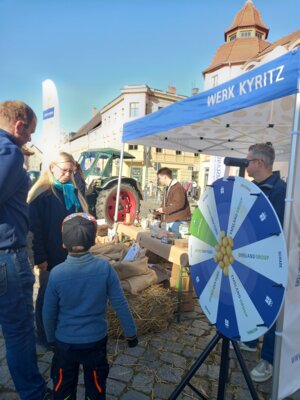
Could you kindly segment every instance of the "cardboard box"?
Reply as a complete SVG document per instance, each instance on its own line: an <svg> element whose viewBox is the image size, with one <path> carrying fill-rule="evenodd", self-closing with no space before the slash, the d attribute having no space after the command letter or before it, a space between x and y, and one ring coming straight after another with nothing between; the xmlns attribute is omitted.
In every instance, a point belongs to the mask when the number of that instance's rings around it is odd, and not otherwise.
<svg viewBox="0 0 300 400"><path fill-rule="evenodd" d="M188 239L175 239L175 243L174 241L175 246L177 246L183 248L188 248Z"/></svg>
<svg viewBox="0 0 300 400"><path fill-rule="evenodd" d="M139 256L139 254L141 250L140 246L135 242L130 246L130 247L125 257L124 258L125 261L131 261L136 260Z"/></svg>

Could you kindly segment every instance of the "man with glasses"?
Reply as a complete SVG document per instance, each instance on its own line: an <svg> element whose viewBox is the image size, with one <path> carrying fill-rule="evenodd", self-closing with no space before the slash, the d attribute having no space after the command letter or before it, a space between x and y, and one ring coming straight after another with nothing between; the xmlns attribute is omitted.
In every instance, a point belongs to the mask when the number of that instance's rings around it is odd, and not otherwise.
<svg viewBox="0 0 300 400"><path fill-rule="evenodd" d="M253 182L261 189L268 198L275 210L283 227L283 224L286 189L286 184L280 177L279 171L272 172L273 165L275 157L275 152L271 142L255 144L249 147L247 157L249 164L247 168L247 172L250 177L254 178ZM274 324L270 330L264 335L261 355L261 359L256 367L251 372L252 379L256 382L264 382L272 377L273 367L273 362L275 339L275 328L276 324ZM255 351L257 346L258 340L241 344L241 349L248 351Z"/></svg>
<svg viewBox="0 0 300 400"><path fill-rule="evenodd" d="M35 131L37 119L35 114L30 107L19 101L7 101L0 103L0 322L5 340L7 363L18 394L22 400L40 400L48 398L45 382L38 370L36 356L34 329L33 292L34 276L29 265L26 247L26 238L29 226L27 198L30 183L28 175L23 167L24 157L20 148L31 140L31 135Z"/></svg>

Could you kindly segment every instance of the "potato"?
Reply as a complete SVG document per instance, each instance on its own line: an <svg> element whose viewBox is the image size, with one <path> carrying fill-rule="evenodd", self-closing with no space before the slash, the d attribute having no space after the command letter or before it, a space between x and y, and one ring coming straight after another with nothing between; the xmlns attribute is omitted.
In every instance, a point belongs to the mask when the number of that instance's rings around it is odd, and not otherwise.
<svg viewBox="0 0 300 400"><path fill-rule="evenodd" d="M229 263L229 258L226 254L223 259L223 261L225 265L226 266L224 267L229 266L230 262Z"/></svg>
<svg viewBox="0 0 300 400"><path fill-rule="evenodd" d="M232 254L232 248L228 245L226 248L226 252L228 256L231 256Z"/></svg>
<svg viewBox="0 0 300 400"><path fill-rule="evenodd" d="M229 244L231 247L232 248L234 244L233 238L229 236L228 239Z"/></svg>

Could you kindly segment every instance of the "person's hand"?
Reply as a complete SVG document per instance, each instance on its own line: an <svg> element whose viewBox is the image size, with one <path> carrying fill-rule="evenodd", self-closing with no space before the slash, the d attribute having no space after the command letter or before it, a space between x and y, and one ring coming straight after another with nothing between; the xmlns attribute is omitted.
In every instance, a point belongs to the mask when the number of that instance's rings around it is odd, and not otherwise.
<svg viewBox="0 0 300 400"><path fill-rule="evenodd" d="M163 213L163 208L161 207L156 210L156 211L161 214Z"/></svg>
<svg viewBox="0 0 300 400"><path fill-rule="evenodd" d="M134 337L127 337L126 339L128 343L128 347L132 348L137 346L138 344L138 340L137 336L132 336Z"/></svg>
<svg viewBox="0 0 300 400"><path fill-rule="evenodd" d="M47 271L48 264L46 260L45 262L42 263L37 265L38 268L40 272L44 272Z"/></svg>

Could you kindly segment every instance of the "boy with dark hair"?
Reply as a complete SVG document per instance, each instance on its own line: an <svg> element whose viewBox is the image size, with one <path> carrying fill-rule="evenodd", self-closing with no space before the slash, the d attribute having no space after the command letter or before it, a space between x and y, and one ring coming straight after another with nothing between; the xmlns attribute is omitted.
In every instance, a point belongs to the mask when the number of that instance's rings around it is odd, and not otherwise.
<svg viewBox="0 0 300 400"><path fill-rule="evenodd" d="M43 312L43 318L47 338L54 351L51 372L54 388L53 400L60 400L66 399L71 400L76 399L79 365L83 364L86 395L85 398L91 400L105 399L106 381L109 370L106 351L107 335L107 300L109 299L120 320L130 347L135 347L138 343L136 335L136 327L118 278L117 274L108 262L95 257L88 251L95 242L97 223L93 217L85 213L76 213L69 216L64 220L62 228L62 237L64 245L69 253L66 261L58 265L51 271L48 285L46 291Z"/></svg>
<svg viewBox="0 0 300 400"><path fill-rule="evenodd" d="M162 219L167 223L167 230L175 233L179 233L179 228L181 224L187 224L191 219L191 213L186 191L178 181L172 178L172 172L169 168L165 167L160 169L157 173L158 178L161 185L165 187L163 199L161 207L155 211L162 215Z"/></svg>

